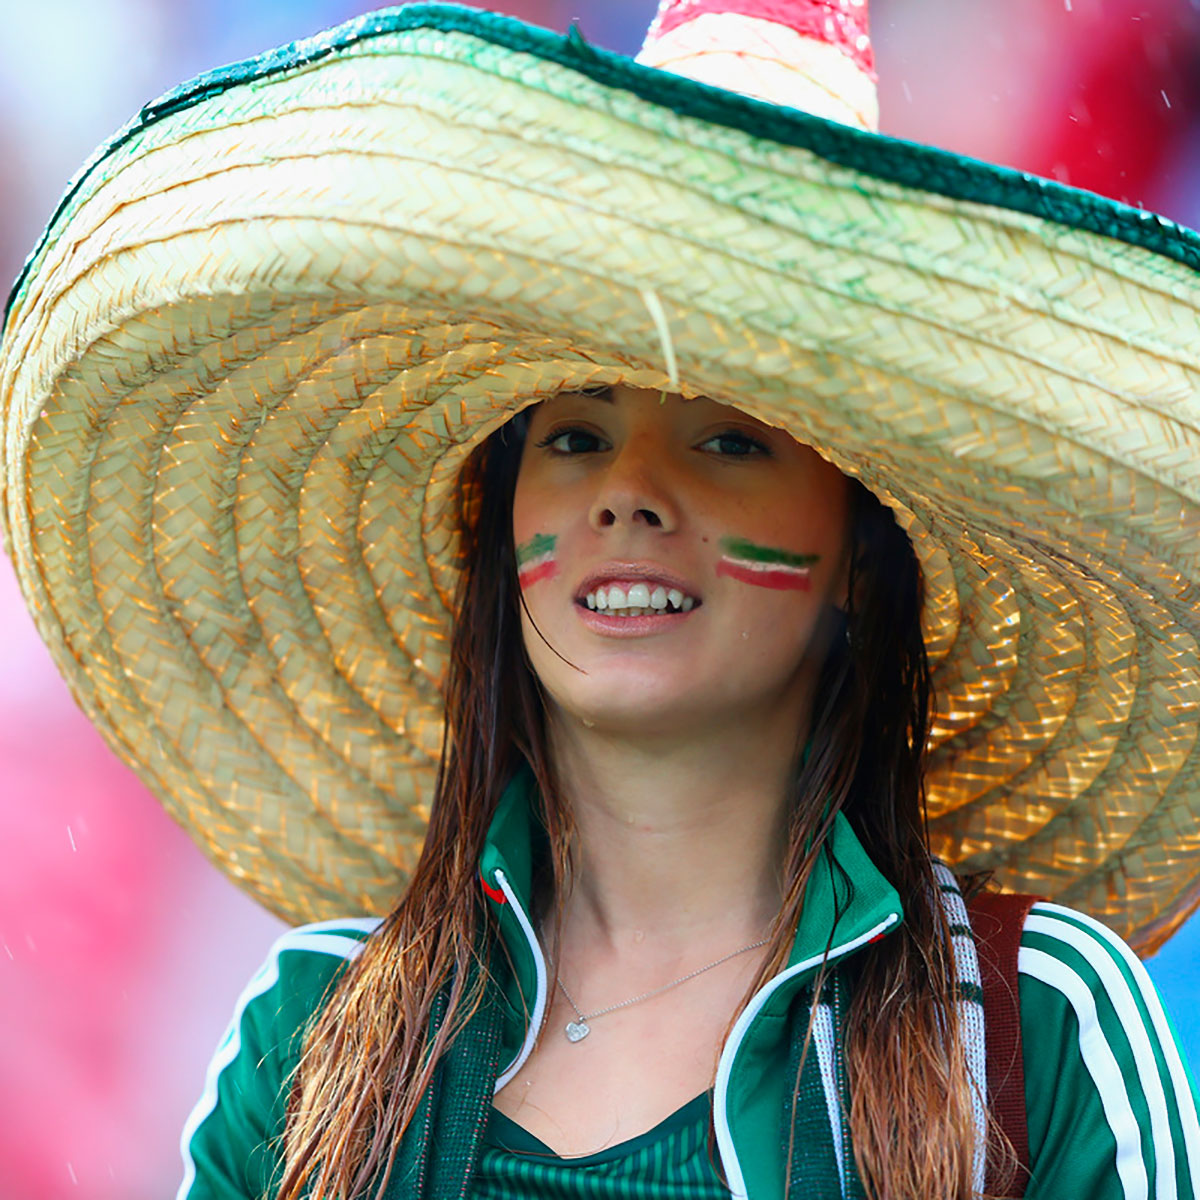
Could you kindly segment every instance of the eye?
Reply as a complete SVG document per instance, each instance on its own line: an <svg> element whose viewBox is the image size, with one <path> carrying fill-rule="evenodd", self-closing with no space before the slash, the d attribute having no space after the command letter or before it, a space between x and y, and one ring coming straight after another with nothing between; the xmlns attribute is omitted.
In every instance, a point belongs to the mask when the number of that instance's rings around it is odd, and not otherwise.
<svg viewBox="0 0 1200 1200"><path fill-rule="evenodd" d="M743 431L730 429L716 434L702 442L700 447L722 457L747 457L761 455L770 455L771 451L765 442Z"/></svg>
<svg viewBox="0 0 1200 1200"><path fill-rule="evenodd" d="M547 448L555 455L570 456L594 453L608 447L600 436L586 429L575 427L554 429L535 444L540 448Z"/></svg>

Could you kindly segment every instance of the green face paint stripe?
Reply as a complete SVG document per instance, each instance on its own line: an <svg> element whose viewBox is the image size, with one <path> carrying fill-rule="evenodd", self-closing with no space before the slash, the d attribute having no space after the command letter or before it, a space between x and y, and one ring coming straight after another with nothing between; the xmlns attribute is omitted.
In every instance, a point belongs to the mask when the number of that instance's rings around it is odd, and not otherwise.
<svg viewBox="0 0 1200 1200"><path fill-rule="evenodd" d="M721 550L728 556L750 562L799 568L810 566L819 560L820 556L815 554L801 554L757 545L745 539L727 538L721 540Z"/></svg>
<svg viewBox="0 0 1200 1200"><path fill-rule="evenodd" d="M518 565L523 565L535 559L553 552L556 546L557 535L538 534L525 543L516 548L516 557Z"/></svg>

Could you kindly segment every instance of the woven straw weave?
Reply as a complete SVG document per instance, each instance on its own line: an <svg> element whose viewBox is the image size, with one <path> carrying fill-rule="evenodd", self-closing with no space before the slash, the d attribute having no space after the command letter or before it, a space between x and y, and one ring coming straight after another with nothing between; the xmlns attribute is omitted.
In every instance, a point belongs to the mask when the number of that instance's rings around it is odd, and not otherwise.
<svg viewBox="0 0 1200 1200"><path fill-rule="evenodd" d="M681 80L663 84L663 103L643 95L653 74L590 52L571 66L567 45L494 20L410 18L328 38L319 54L294 52L174 98L115 141L80 179L38 250L11 305L0 354L6 542L41 631L85 711L217 863L272 909L296 921L392 905L419 848L441 738L439 702L455 576L450 498L468 450L520 408L571 386L618 381L662 389L672 355L682 391L726 401L794 433L887 500L910 531L930 581L925 625L938 694L930 800L935 851L955 864L996 870L1004 885L1051 896L1103 917L1145 950L1169 934L1200 897L1200 662L1200 419L1196 273L1181 258L1094 232L1096 205L1074 223L940 189L937 173L984 171L949 156L931 157L926 190L869 171L876 138L839 134L864 163L852 168L795 143L738 128L758 107Z"/></svg>

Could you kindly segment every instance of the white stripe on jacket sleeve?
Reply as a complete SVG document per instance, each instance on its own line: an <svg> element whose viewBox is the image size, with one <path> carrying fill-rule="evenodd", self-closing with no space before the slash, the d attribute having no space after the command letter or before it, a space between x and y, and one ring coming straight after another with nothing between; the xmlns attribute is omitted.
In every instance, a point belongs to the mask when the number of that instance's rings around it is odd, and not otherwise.
<svg viewBox="0 0 1200 1200"><path fill-rule="evenodd" d="M1094 996L1087 983L1075 971L1044 951L1022 947L1018 956L1018 971L1059 991L1071 1005L1077 1018L1080 1056L1096 1088L1108 1124L1116 1143L1116 1167L1125 1200L1148 1200L1148 1179L1141 1151L1140 1131L1125 1089L1118 1062L1101 1029Z"/></svg>
<svg viewBox="0 0 1200 1200"><path fill-rule="evenodd" d="M1025 930L1061 941L1079 954L1097 975L1128 1039L1138 1080L1149 1112L1151 1137L1155 1159L1155 1200L1177 1200L1174 1150L1167 1101L1150 1037L1127 981L1106 946L1097 941L1087 930L1054 916L1040 914L1035 907L1025 923Z"/></svg>
<svg viewBox="0 0 1200 1200"><path fill-rule="evenodd" d="M1048 902L1038 902L1031 911L1068 918L1086 927L1110 948L1128 969L1149 1017L1170 1078L1171 1095L1166 1098L1176 1103L1183 1142L1181 1147L1193 1196L1200 1196L1200 1122L1189 1077L1161 1000L1145 966L1124 941L1104 924L1083 913Z"/></svg>

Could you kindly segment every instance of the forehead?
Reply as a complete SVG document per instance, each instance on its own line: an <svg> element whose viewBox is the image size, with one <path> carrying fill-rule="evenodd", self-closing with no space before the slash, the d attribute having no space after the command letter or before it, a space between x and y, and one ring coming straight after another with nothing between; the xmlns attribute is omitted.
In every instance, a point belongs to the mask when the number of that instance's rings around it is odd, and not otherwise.
<svg viewBox="0 0 1200 1200"><path fill-rule="evenodd" d="M718 411L724 415L734 416L767 428L759 419L740 409L705 396L684 396L677 393L637 387L619 383L561 392L530 410L533 417L540 410L552 413L555 409L576 404L617 406L654 403L662 407L666 406Z"/></svg>

